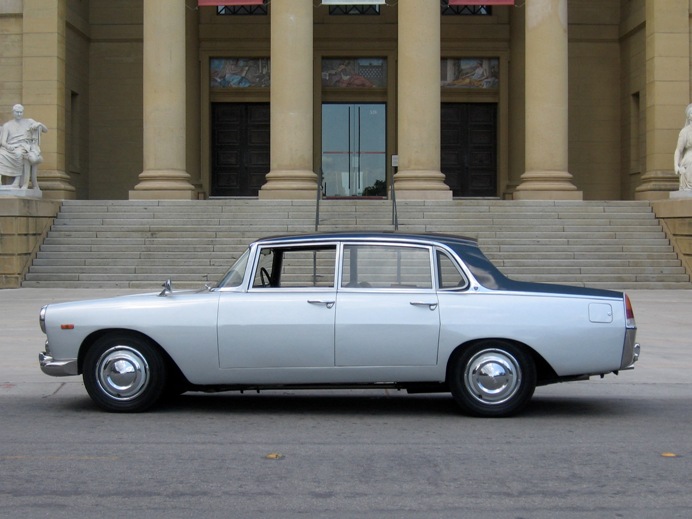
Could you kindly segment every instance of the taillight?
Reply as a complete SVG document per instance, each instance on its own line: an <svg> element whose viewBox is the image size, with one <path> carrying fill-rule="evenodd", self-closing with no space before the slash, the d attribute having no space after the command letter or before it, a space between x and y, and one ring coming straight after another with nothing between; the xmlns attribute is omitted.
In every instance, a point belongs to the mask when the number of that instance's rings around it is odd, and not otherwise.
<svg viewBox="0 0 692 519"><path fill-rule="evenodd" d="M636 329L636 324L632 305L629 298L625 293L624 298L626 314L626 328Z"/></svg>

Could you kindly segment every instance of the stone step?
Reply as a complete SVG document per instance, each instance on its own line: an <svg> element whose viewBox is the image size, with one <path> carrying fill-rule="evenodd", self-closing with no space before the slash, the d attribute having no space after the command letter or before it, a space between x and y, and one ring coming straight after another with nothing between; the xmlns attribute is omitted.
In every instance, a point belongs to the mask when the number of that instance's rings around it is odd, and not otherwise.
<svg viewBox="0 0 692 519"><path fill-rule="evenodd" d="M265 201L242 199L225 199L202 201L65 201L26 278L23 286L105 287L158 288L164 279L171 277L179 288L197 287L221 277L230 264L245 250L248 242L263 236L312 232L315 227L315 201ZM459 234L477 238L482 249L499 268L515 279L597 286L606 288L689 287L689 279L647 202L607 202L464 200L444 201L403 201L398 204L398 219L400 232L435 232ZM392 206L390 201L326 200L320 202L320 231L392 230Z"/></svg>

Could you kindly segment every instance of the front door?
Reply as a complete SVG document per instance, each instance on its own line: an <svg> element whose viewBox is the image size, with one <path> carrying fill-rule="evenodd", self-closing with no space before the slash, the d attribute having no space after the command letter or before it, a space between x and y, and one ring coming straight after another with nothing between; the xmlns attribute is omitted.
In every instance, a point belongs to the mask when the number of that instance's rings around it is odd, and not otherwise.
<svg viewBox="0 0 692 519"><path fill-rule="evenodd" d="M385 103L355 104L325 103L322 107L322 186L324 197L386 196L386 107Z"/></svg>
<svg viewBox="0 0 692 519"><path fill-rule="evenodd" d="M269 103L212 103L212 125L211 196L257 196L270 167L269 158L270 149L269 145L270 113Z"/></svg>
<svg viewBox="0 0 692 519"><path fill-rule="evenodd" d="M497 103L443 103L441 114L441 170L445 175L445 180L456 197L497 197Z"/></svg>

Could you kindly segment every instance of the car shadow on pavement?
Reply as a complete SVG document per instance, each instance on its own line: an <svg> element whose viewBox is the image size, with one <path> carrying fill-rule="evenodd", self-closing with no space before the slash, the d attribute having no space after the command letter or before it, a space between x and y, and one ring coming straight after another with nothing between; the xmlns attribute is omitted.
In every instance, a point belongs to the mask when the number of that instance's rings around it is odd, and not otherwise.
<svg viewBox="0 0 692 519"><path fill-rule="evenodd" d="M327 415L332 416L357 414L362 415L417 416L465 416L450 394L407 395L403 392L362 393L355 391L348 394L321 393L283 392L268 391L260 393L219 393L215 394L187 393L173 399L158 407L154 412L167 413L182 411L194 413L227 412L239 415L306 415ZM535 397L517 417L525 416L534 418L545 417L592 416L601 417L605 416L620 417L641 412L640 402L609 398L548 396L544 397Z"/></svg>

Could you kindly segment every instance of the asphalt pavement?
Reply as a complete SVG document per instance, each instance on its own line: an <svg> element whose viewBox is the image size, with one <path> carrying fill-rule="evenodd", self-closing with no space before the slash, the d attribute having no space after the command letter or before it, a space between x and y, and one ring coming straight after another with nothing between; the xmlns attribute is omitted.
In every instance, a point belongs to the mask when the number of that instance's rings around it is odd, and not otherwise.
<svg viewBox="0 0 692 519"><path fill-rule="evenodd" d="M692 507L689 483L691 454L689 405L692 394L692 290L631 291L643 354L635 369L602 379L540 387L525 413L510 420L471 419L461 416L449 395L407 395L403 392L279 392L256 394L185 395L165 409L141 415L113 415L98 411L88 399L80 377L51 378L40 371L37 358L45 340L37 321L42 304L138 292L131 290L0 289L0 489L1 517L122 517L123 505L145 518L228 517L430 518L467 517L502 519L603 518L687 518Z"/></svg>

